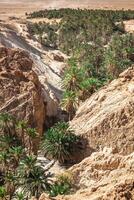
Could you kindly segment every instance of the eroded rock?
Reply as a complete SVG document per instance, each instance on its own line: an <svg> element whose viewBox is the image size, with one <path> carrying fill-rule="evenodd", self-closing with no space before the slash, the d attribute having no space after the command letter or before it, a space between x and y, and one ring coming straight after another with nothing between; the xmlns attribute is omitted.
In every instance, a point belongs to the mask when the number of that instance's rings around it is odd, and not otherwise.
<svg viewBox="0 0 134 200"><path fill-rule="evenodd" d="M71 125L75 131L76 135L82 135L86 139L88 143L87 148L85 146L85 153L84 157L85 157L91 154L91 150L96 151L102 148L107 147L112 147L114 150L114 152L118 152L125 155L130 153L134 151L134 92L134 68L129 68L121 74L118 79L114 80L108 85L102 88L83 103L78 110L74 119L72 120Z"/></svg>
<svg viewBox="0 0 134 200"><path fill-rule="evenodd" d="M27 54L27 53L21 50L17 49L9 49L1 46L0 51L0 112L6 112L10 113L20 120L26 120L29 124L32 127L36 128L40 136L43 132L43 128L45 117L45 109L44 100L42 96L42 92L41 85L38 78L36 74L32 69L33 63L32 61Z"/></svg>

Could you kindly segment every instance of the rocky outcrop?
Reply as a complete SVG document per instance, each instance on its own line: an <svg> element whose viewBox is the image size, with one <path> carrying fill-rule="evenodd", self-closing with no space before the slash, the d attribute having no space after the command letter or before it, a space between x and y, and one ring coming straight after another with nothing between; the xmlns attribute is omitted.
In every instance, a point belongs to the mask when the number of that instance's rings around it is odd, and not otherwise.
<svg viewBox="0 0 134 200"><path fill-rule="evenodd" d="M61 196L59 196L51 199L56 200L133 200L134 198L134 153L131 154L127 156L120 155L118 154L114 154L110 148L104 148L102 151L94 153L89 157L85 158L83 161L76 165L75 165L69 169L69 173L72 174L74 181L78 188L77 192L71 195ZM49 200L49 198L46 194L42 194L40 200Z"/></svg>
<svg viewBox="0 0 134 200"><path fill-rule="evenodd" d="M111 149L107 149L105 148L104 150L96 153L94 153L89 157L85 159L79 164L75 165L70 169L73 174L74 177L77 185L81 189L77 191L74 195L63 197L60 199L69 200L115 200L130 200L134 198L134 153L131 154L127 156L123 156L118 154L113 154Z"/></svg>
<svg viewBox="0 0 134 200"><path fill-rule="evenodd" d="M8 112L12 114L16 117L20 119L26 120L31 126L36 128L39 134L42 134L45 114L45 109L44 100L42 96L42 92L41 85L38 78L36 74L32 69L33 63L31 59L29 57L24 51L16 49L9 49L1 46L0 51L0 112Z"/></svg>
<svg viewBox="0 0 134 200"><path fill-rule="evenodd" d="M87 149L85 146L85 153L84 158L91 154L91 152L96 151L104 147L112 147L116 153L118 152L125 155L130 153L134 151L134 68L130 68L120 74L119 78L113 81L108 85L104 87L97 92L93 95L81 105L76 114L75 118L72 120L71 125L75 131L76 134L84 137L87 141Z"/></svg>
<svg viewBox="0 0 134 200"><path fill-rule="evenodd" d="M44 47L34 38L36 37L32 37L28 31L27 26L24 22L24 21L20 19L21 20L14 20L9 22L9 21L5 22L5 21L0 23L0 46L3 46L9 48L17 48L22 49L27 52L32 60L33 60L34 64L32 69L37 75L41 83L42 89L42 93L45 100L45 102L46 106L47 104L45 125L50 127L52 123L63 116L61 116L61 110L59 104L62 94L61 82L63 73L65 66L65 62L67 58L64 54L57 50L52 50L44 49Z"/></svg>

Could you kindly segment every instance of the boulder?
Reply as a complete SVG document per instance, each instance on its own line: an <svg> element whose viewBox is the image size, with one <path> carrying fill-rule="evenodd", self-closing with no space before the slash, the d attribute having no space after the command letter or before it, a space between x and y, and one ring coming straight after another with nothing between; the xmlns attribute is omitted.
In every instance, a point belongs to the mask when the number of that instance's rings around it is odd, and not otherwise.
<svg viewBox="0 0 134 200"><path fill-rule="evenodd" d="M114 80L109 84L105 86L95 93L80 106L74 118L69 125L74 129L76 134L82 136L87 140L87 145L84 149L84 157L89 156L92 152L97 151L105 147L112 147L116 153L119 153L123 155L126 155L134 151L134 68L129 68L121 74L118 79Z"/></svg>

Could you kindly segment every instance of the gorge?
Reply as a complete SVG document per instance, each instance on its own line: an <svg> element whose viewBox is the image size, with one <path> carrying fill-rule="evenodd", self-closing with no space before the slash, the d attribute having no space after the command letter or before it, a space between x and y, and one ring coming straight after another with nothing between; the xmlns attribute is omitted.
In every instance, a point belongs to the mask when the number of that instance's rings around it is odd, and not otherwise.
<svg viewBox="0 0 134 200"><path fill-rule="evenodd" d="M32 2L16 2L16 8L20 11L15 15L11 12L2 13L0 7L0 200L114 200L134 200L134 19L133 2L123 10L118 10L120 2L113 2L112 7L106 4L100 8L101 2L99 2L99 9L79 9L96 5L96 2L89 4L88 0L82 3L72 1L64 5L71 8L52 9L53 2L44 5L43 10L39 10L42 2ZM63 2L57 4L54 0L55 6L62 7ZM6 2L0 2L0 5L6 5ZM78 9L71 9L77 5ZM113 8L115 6L117 10Z"/></svg>

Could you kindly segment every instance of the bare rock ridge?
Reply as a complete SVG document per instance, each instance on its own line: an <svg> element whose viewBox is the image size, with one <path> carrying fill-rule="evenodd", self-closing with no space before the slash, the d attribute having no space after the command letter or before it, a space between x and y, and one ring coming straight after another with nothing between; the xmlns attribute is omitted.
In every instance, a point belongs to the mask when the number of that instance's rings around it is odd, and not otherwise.
<svg viewBox="0 0 134 200"><path fill-rule="evenodd" d="M131 154L126 156L121 155L117 154L114 154L110 148L104 148L102 151L93 153L92 154L91 156L86 158L81 162L79 164L75 165L69 169L75 181L75 182L79 189L74 193L72 195L60 196L53 198L52 199L59 200L133 200L134 198L134 153ZM50 198L46 194L42 194L39 200L49 200Z"/></svg>
<svg viewBox="0 0 134 200"><path fill-rule="evenodd" d="M44 104L44 100L42 96L42 89L38 77L34 71L32 69L33 63L31 59L29 57L24 51L17 49L9 49L1 46L0 51L0 106L0 112L8 112L16 116L16 117L20 119L24 119L29 122L31 126L36 128L39 133L42 134L45 114L46 109Z"/></svg>
<svg viewBox="0 0 134 200"><path fill-rule="evenodd" d="M81 189L76 192L75 194L68 196L60 198L58 199L71 200L125 200L132 200L134 197L134 153L130 154L131 155L125 156L121 155L112 153L111 149L109 149L105 148L104 150L99 152L93 153L90 157L86 158L79 164L75 165L70 169L75 179L77 184Z"/></svg>
<svg viewBox="0 0 134 200"><path fill-rule="evenodd" d="M58 196L52 199L59 200L134 200L134 128L134 68L130 68L120 74L119 78L113 81L101 89L92 96L85 102L81 105L77 112L75 117L70 124L75 130L76 134L81 135L88 140L88 144L86 149L85 147L85 159L68 169L74 180L74 181L78 188L78 190L70 195ZM42 194L39 200L47 200L51 199L47 194Z"/></svg>
<svg viewBox="0 0 134 200"><path fill-rule="evenodd" d="M88 143L87 148L85 148L85 153L84 158L90 155L92 151L97 151L102 148L107 147L112 147L116 153L120 153L126 155L134 151L134 68L129 68L121 74L118 79L114 80L108 85L104 87L97 92L93 95L81 105L76 114L75 118L72 120L71 125L75 131L75 133L82 136L87 139Z"/></svg>

